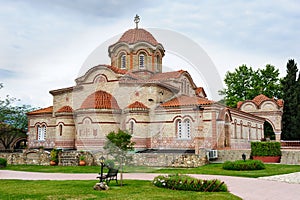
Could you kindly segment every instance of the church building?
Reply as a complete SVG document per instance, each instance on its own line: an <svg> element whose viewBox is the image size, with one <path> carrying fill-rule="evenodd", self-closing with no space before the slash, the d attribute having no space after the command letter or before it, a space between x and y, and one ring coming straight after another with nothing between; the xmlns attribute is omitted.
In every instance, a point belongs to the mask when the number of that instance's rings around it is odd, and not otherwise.
<svg viewBox="0 0 300 200"><path fill-rule="evenodd" d="M159 149L170 150L188 150L198 152L200 148L211 149L222 149L229 148L233 149L250 148L250 141L257 141L264 138L264 122L270 123L274 130L277 140L280 140L281 126L281 119L283 102L261 95L251 100L239 103L237 109L230 108L207 98L204 88L196 85L188 71L182 70L164 72L162 65L165 53L164 46L155 39L151 33L144 29L138 27L139 18L135 17L136 27L128 30L113 44L108 47L108 55L111 60L111 64L100 64L89 69L82 76L77 78L74 86L50 91L53 98L53 105L28 113L29 124L28 143L29 148L37 148L41 146L48 149L55 148L85 150L98 150L102 148L106 140L106 136L110 131L126 130L132 135L132 139L135 143L135 150Z"/></svg>

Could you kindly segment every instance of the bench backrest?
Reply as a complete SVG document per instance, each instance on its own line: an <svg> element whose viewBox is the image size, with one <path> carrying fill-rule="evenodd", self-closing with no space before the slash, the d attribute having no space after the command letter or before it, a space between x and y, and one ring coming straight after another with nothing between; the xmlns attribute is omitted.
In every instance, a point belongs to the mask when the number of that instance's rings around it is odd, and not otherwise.
<svg viewBox="0 0 300 200"><path fill-rule="evenodd" d="M116 169L110 168L107 174L109 176L113 176L117 175L118 171L118 169Z"/></svg>

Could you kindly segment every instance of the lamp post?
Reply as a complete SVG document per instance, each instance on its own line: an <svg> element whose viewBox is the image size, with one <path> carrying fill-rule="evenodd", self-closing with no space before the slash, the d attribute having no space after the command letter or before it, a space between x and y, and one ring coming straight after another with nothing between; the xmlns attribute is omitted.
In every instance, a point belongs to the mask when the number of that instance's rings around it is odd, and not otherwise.
<svg viewBox="0 0 300 200"><path fill-rule="evenodd" d="M243 152L242 157L242 158L244 161L245 163L246 157L246 156Z"/></svg>
<svg viewBox="0 0 300 200"><path fill-rule="evenodd" d="M102 155L99 159L101 166L101 170L100 174L101 172L100 177L100 182L103 182L103 168L105 159Z"/></svg>

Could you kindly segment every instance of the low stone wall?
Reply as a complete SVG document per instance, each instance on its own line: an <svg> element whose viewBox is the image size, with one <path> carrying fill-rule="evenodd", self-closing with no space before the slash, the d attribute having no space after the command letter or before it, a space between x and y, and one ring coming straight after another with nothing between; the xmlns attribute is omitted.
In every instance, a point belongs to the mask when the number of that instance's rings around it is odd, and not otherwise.
<svg viewBox="0 0 300 200"><path fill-rule="evenodd" d="M204 150L198 155L187 153L140 153L132 154L133 159L130 163L137 166L145 166L168 167L196 167L204 165L208 163L206 156L206 152ZM21 164L46 165L50 165L50 152L42 150L27 150L21 153L0 153L0 158L6 158L8 164L17 165ZM210 162L221 162L238 160L242 159L243 152L249 160L251 151L250 149L246 149L242 150L240 149L238 150L218 150L218 158ZM287 164L300 165L300 150L283 149L282 151L281 164ZM89 152L79 152L74 151L72 155L76 155L75 161L69 163L72 163L63 165L78 165L77 159L79 155L84 155L86 159L87 165L99 165L98 158L103 154L99 153L92 154ZM64 154L70 154L70 152L61 152Z"/></svg>
<svg viewBox="0 0 300 200"><path fill-rule="evenodd" d="M242 156L243 152L246 156L248 160L252 151L250 149L246 149L242 150L238 149L240 150L218 150L218 158L212 162L222 162L229 161L242 160ZM298 149L292 149L294 150L288 149L283 149L281 150L282 154L281 159L281 164L285 164L300 165L300 150Z"/></svg>
<svg viewBox="0 0 300 200"><path fill-rule="evenodd" d="M7 164L16 165L26 164L29 165L49 165L50 161L50 152L42 150L25 150L24 152L8 153L0 153L0 157L3 158L7 159Z"/></svg>
<svg viewBox="0 0 300 200"><path fill-rule="evenodd" d="M244 154L246 155L246 159L248 159L250 158L251 150L249 149L239 149L235 150L218 150L218 158L212 161L215 162L222 162L229 161L242 160L242 154Z"/></svg>
<svg viewBox="0 0 300 200"><path fill-rule="evenodd" d="M281 162L279 163L284 164L300 165L300 150L282 150Z"/></svg>
<svg viewBox="0 0 300 200"><path fill-rule="evenodd" d="M138 166L169 167L198 167L207 164L207 160L205 155L186 154L176 153L141 153L137 154L133 154L133 159L132 164Z"/></svg>

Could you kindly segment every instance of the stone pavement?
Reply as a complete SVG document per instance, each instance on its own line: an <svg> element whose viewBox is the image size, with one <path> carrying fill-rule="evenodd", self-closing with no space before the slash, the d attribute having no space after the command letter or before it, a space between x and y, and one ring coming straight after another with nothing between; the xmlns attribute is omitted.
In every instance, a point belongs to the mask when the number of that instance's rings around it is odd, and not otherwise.
<svg viewBox="0 0 300 200"><path fill-rule="evenodd" d="M234 177L228 176L210 175L190 174L196 178L207 179L219 179L226 183L231 193L240 197L246 200L294 200L299 199L300 195L300 172L290 174L275 176L259 178L252 178ZM97 174L76 174L54 173L49 173L27 172L4 170L0 170L0 179L9 179L32 180L94 180L97 182L96 178ZM153 180L153 178L160 174L142 173L126 173L122 175L124 179L145 180Z"/></svg>

